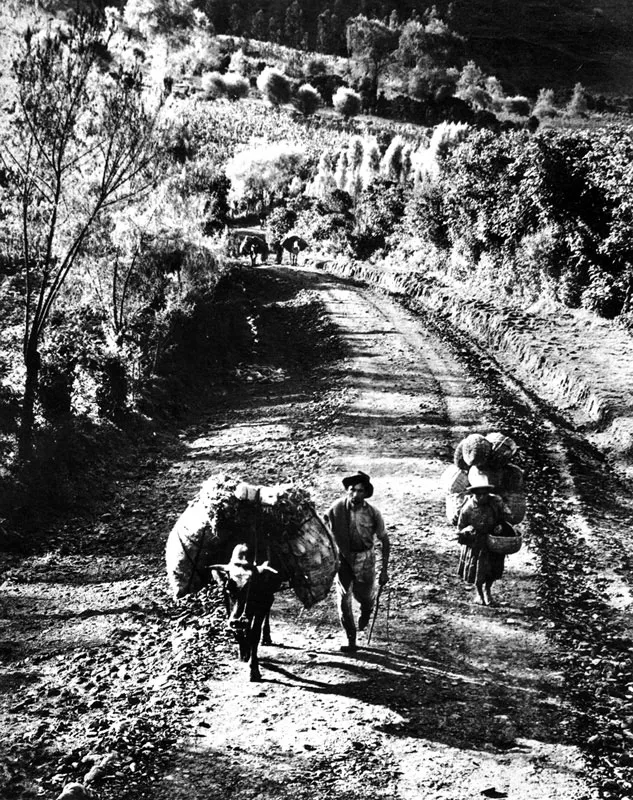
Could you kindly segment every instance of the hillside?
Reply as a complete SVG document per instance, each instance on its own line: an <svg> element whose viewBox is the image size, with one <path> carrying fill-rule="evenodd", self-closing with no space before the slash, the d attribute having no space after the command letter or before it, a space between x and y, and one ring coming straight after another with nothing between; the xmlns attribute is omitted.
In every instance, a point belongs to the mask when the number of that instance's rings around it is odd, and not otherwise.
<svg viewBox="0 0 633 800"><path fill-rule="evenodd" d="M607 0L598 7L589 0L559 0L553 3L536 0L455 0L452 20L456 29L467 38L469 52L481 68L521 91L533 93L541 87L565 88L579 81L597 93L629 95L633 72L633 6L626 0Z"/></svg>
<svg viewBox="0 0 633 800"><path fill-rule="evenodd" d="M592 0L438 0L435 5L443 18L466 39L465 57L472 59L488 74L496 75L509 91L534 95L544 86L566 92L579 81L595 94L629 96L633 79L633 5L627 0L606 0L598 5ZM296 48L346 55L345 24L348 18L360 13L381 18L395 10L400 22L423 8L412 0L393 0L389 2L350 0L295 0L292 4L278 0L259 0L253 3L242 0L208 0L192 4L206 12L216 33L265 39ZM36 4L30 0L13 0L2 7L14 17L16 10L38 6L49 14L78 7L90 9L107 6L124 7L123 0L77 0L43 0Z"/></svg>

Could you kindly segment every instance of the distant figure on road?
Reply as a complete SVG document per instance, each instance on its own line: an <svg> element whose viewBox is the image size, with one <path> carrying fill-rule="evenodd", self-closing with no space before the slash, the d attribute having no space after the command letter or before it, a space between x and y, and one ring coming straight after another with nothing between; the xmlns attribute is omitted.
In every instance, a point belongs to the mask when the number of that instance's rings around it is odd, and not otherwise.
<svg viewBox="0 0 633 800"><path fill-rule="evenodd" d="M501 497L492 493L495 487L489 484L481 482L465 490L470 496L464 503L460 511L457 525L459 529L458 540L462 545L457 573L467 583L476 586L479 601L486 606L492 603L491 588L494 581L502 578L505 558L503 554L491 552L486 545L487 534L500 534L502 522L509 522L512 516L510 509L506 506Z"/></svg>
<svg viewBox="0 0 633 800"><path fill-rule="evenodd" d="M293 234L286 237L281 243L282 247L290 253L291 265L296 266L298 262L298 257L299 253L308 247L306 240L295 234Z"/></svg>
<svg viewBox="0 0 633 800"><path fill-rule="evenodd" d="M343 652L355 653L357 649L356 642L357 631L352 610L352 597L360 604L360 615L358 621L358 630L363 631L369 623L377 595L375 543L377 538L381 545L382 562L379 580L381 586L387 583L390 543L380 511L366 500L373 495L373 486L368 475L361 471L355 474L345 477L342 482L347 494L332 505L325 516L340 551L340 564L335 582L339 617L347 638L347 644L340 647Z"/></svg>

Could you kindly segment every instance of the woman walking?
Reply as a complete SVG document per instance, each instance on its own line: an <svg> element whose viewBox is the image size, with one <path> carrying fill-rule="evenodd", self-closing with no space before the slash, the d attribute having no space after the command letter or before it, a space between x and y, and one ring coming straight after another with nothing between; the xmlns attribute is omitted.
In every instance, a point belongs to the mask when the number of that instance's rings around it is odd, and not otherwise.
<svg viewBox="0 0 633 800"><path fill-rule="evenodd" d="M458 574L467 583L476 586L479 601L484 605L490 605L492 601L491 590L493 582L502 578L505 558L503 554L490 551L487 545L487 534L501 534L502 523L511 521L511 511L499 496L492 493L495 487L482 480L475 485L470 486L466 491L469 496L460 510L458 521L458 540L462 546L459 559Z"/></svg>

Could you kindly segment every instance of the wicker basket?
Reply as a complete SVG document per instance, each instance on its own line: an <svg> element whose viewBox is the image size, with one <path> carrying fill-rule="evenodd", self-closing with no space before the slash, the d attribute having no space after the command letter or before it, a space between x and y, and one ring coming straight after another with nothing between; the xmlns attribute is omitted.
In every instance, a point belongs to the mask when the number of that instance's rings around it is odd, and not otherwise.
<svg viewBox="0 0 633 800"><path fill-rule="evenodd" d="M456 525L458 521L461 509L468 496L464 493L448 493L445 498L446 514L447 521L452 525Z"/></svg>
<svg viewBox="0 0 633 800"><path fill-rule="evenodd" d="M473 433L461 441L462 460L469 466L482 466L486 464L492 452L492 444L481 434Z"/></svg>
<svg viewBox="0 0 633 800"><path fill-rule="evenodd" d="M469 483L467 473L463 470L456 466L452 465L445 469L440 478L440 485L444 492L448 494L455 493L464 493L469 487Z"/></svg>
<svg viewBox="0 0 633 800"><path fill-rule="evenodd" d="M511 524L518 524L523 521L526 513L527 499L525 493L521 492L509 492L502 497L504 501L511 513Z"/></svg>
<svg viewBox="0 0 633 800"><path fill-rule="evenodd" d="M522 538L509 523L503 523L502 528L502 535L487 534L486 539L486 547L492 552L505 555L513 554L519 551L522 545Z"/></svg>
<svg viewBox="0 0 633 800"><path fill-rule="evenodd" d="M490 442L492 446L491 461L500 466L507 464L516 453L518 448L515 442L509 437L499 432L494 432L486 435L486 439Z"/></svg>

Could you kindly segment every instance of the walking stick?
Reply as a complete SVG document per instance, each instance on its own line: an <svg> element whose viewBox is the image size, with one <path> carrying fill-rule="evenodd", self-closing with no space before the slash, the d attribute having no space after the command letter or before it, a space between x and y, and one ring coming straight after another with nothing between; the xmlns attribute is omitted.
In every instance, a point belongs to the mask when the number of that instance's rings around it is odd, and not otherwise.
<svg viewBox="0 0 633 800"><path fill-rule="evenodd" d="M379 608L379 603L380 599L383 589L383 585L381 584L378 591L375 602L375 605L373 617L369 630L367 638L367 644L369 645L370 643Z"/></svg>

